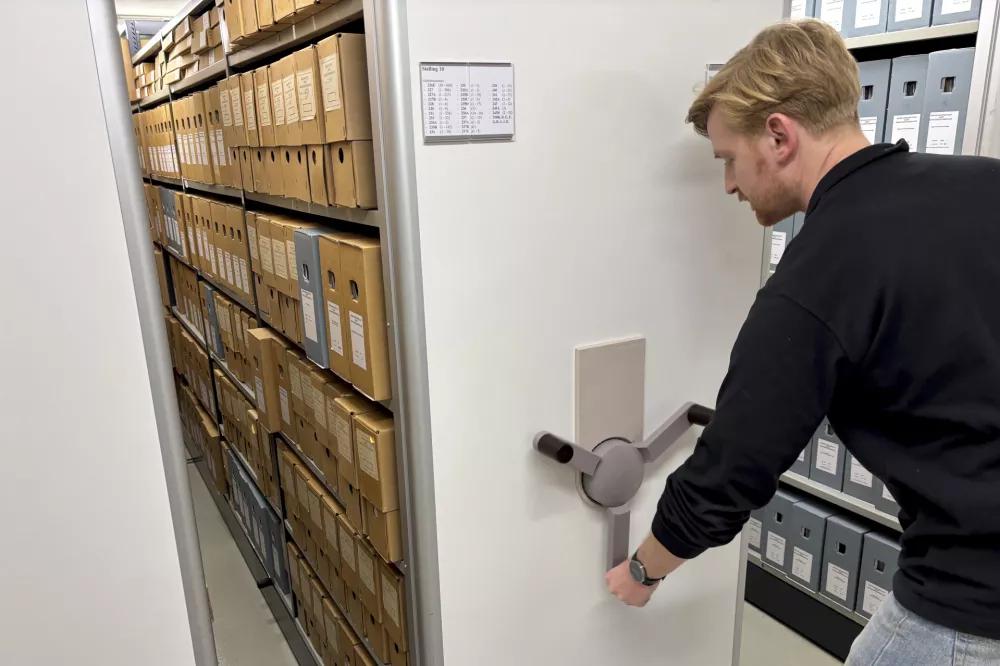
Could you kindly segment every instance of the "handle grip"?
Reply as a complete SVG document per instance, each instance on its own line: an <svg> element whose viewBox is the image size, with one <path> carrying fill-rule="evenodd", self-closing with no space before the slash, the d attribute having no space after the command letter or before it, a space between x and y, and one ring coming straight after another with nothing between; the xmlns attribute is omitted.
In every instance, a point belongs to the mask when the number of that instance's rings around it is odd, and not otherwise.
<svg viewBox="0 0 1000 666"><path fill-rule="evenodd" d="M576 448L571 442L568 442L550 433L544 432L536 436L534 443L536 450L543 455L552 459L561 464L569 464L573 459Z"/></svg>
<svg viewBox="0 0 1000 666"><path fill-rule="evenodd" d="M690 424L701 426L707 426L715 415L715 410L698 404L692 404L688 410L687 417Z"/></svg>

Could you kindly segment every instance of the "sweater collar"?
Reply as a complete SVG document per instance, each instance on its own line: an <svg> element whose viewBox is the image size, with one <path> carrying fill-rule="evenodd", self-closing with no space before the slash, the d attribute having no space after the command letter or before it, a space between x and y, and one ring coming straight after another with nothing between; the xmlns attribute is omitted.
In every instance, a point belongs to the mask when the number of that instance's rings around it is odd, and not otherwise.
<svg viewBox="0 0 1000 666"><path fill-rule="evenodd" d="M830 191L838 183L869 164L892 154L909 152L909 146L905 140L900 140L896 144L884 143L872 145L858 151L847 157L834 166L821 180L817 186L810 200L806 215L811 214L826 193Z"/></svg>

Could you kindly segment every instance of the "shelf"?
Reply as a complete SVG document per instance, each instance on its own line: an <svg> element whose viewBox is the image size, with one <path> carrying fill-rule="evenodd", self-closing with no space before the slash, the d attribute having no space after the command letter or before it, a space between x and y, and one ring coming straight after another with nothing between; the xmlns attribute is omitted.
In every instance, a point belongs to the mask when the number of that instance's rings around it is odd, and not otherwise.
<svg viewBox="0 0 1000 666"><path fill-rule="evenodd" d="M787 472L781 476L781 481L797 489L824 500L858 515L901 533L902 528L897 517L891 515L878 510L871 504L850 496L844 493L792 472Z"/></svg>
<svg viewBox="0 0 1000 666"><path fill-rule="evenodd" d="M246 297L239 293L234 291L226 285L218 283L211 277L199 269L194 269L202 280L209 283L212 287L224 294L226 297L235 302L248 311L256 318L258 314L257 310L254 304L247 300Z"/></svg>
<svg viewBox="0 0 1000 666"><path fill-rule="evenodd" d="M246 68L259 60L281 54L294 47L330 33L338 27L363 17L363 0L341 0L340 2L261 41L229 55L230 66L234 68Z"/></svg>
<svg viewBox="0 0 1000 666"><path fill-rule="evenodd" d="M151 181L162 184L164 184L179 188L183 188L181 179L155 174L151 174L150 177Z"/></svg>
<svg viewBox="0 0 1000 666"><path fill-rule="evenodd" d="M170 91L172 95L176 97L203 85L212 83L226 77L226 61L223 59L196 73L189 76L174 84L170 84Z"/></svg>
<svg viewBox="0 0 1000 666"><path fill-rule="evenodd" d="M867 624L867 619L860 615L838 604L821 594L817 593L793 580L777 569L762 561L761 556L751 551L748 551L748 561L793 587L803 594L807 595L847 618L863 626Z"/></svg>
<svg viewBox="0 0 1000 666"><path fill-rule="evenodd" d="M259 480L252 467L239 450L230 445L230 449L233 453L238 462L253 481L257 490L265 500L268 506L278 518L281 518L281 512L263 491Z"/></svg>
<svg viewBox="0 0 1000 666"><path fill-rule="evenodd" d="M282 432L277 433L289 446L291 450L300 460L317 478L324 487L342 507L346 507L346 503L342 499L337 491L335 491L326 479L324 474L293 440Z"/></svg>
<svg viewBox="0 0 1000 666"><path fill-rule="evenodd" d="M173 248L168 245L163 248L167 252L191 270L197 273L197 269L183 256Z"/></svg>
<svg viewBox="0 0 1000 666"><path fill-rule="evenodd" d="M203 10L210 9L214 4L214 0L192 0L171 19L150 39L148 43L133 56L131 61L134 66L156 55L161 49L162 36L172 31L184 18L193 14L200 14Z"/></svg>
<svg viewBox="0 0 1000 666"><path fill-rule="evenodd" d="M185 189L192 190L229 198L242 199L242 190L227 186L204 183L184 178L181 181Z"/></svg>
<svg viewBox="0 0 1000 666"><path fill-rule="evenodd" d="M256 398L252 389L237 378L228 367L227 363L219 358L214 351L209 350L209 354L211 359L237 388L249 399L252 404L256 407Z"/></svg>
<svg viewBox="0 0 1000 666"><path fill-rule="evenodd" d="M977 33L979 29L979 20L900 31L845 39L845 43L850 50L898 44L916 42Z"/></svg>
<svg viewBox="0 0 1000 666"><path fill-rule="evenodd" d="M305 632L297 618L293 620L302 640L308 649L312 658L315 662L316 666L324 666L324 661L312 644L310 639Z"/></svg>
<svg viewBox="0 0 1000 666"><path fill-rule="evenodd" d="M279 196L250 192L244 192L245 200L265 204L277 208L315 215L331 219L374 227L378 227L378 223L369 215L370 211L363 209L358 209L335 206L325 206Z"/></svg>
<svg viewBox="0 0 1000 666"><path fill-rule="evenodd" d="M161 104L169 100L169 88L163 88L163 89L149 96L144 98L139 101L139 107L144 110Z"/></svg>
<svg viewBox="0 0 1000 666"><path fill-rule="evenodd" d="M207 349L206 341L203 335L198 331L196 327L189 322L186 319L175 306L171 306L170 309L172 313L180 322L190 335L196 339L203 349Z"/></svg>

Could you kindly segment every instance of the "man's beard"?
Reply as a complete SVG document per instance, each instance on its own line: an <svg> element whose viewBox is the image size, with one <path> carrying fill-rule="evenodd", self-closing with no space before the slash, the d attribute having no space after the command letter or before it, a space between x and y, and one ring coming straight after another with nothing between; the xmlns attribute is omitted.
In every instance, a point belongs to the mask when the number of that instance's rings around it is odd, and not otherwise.
<svg viewBox="0 0 1000 666"><path fill-rule="evenodd" d="M757 170L758 182L770 181L770 189L756 196L751 200L740 192L740 198L748 201L755 214L758 223L765 227L771 227L788 218L798 212L799 207L793 192L776 178L765 173L766 168L762 159L758 158L755 165Z"/></svg>

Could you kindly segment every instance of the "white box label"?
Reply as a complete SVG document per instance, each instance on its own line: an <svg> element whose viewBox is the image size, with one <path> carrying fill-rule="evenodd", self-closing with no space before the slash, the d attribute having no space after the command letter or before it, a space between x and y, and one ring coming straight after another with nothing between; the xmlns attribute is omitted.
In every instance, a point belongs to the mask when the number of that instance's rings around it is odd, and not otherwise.
<svg viewBox="0 0 1000 666"><path fill-rule="evenodd" d="M839 444L821 438L817 440L816 459L816 468L830 474L836 474L839 456L840 448Z"/></svg>
<svg viewBox="0 0 1000 666"><path fill-rule="evenodd" d="M291 424L287 390L283 387L279 387L279 397L282 421L287 424Z"/></svg>
<svg viewBox="0 0 1000 666"><path fill-rule="evenodd" d="M953 155L955 151L957 132L960 116L960 111L950 111L946 112L931 112L929 118L929 126L927 138L926 152L933 154Z"/></svg>
<svg viewBox="0 0 1000 666"><path fill-rule="evenodd" d="M882 0L857 0L855 23L855 28L860 29L879 25L881 22Z"/></svg>
<svg viewBox="0 0 1000 666"><path fill-rule="evenodd" d="M327 310L329 322L329 342L331 350L340 356L344 356L343 343L343 338L339 305L331 301L327 301Z"/></svg>
<svg viewBox="0 0 1000 666"><path fill-rule="evenodd" d="M224 279L225 275L224 271L225 269L224 254L222 247L217 247L218 263L219 270L218 273L220 278Z"/></svg>
<svg viewBox="0 0 1000 666"><path fill-rule="evenodd" d="M339 73L338 68L338 55L335 53L327 56L320 60L321 82L324 101L324 111L329 112L339 110L341 106Z"/></svg>
<svg viewBox="0 0 1000 666"><path fill-rule="evenodd" d="M247 232L249 244L249 249L252 260L260 260L257 244L258 244L256 228L252 226L247 226Z"/></svg>
<svg viewBox="0 0 1000 666"><path fill-rule="evenodd" d="M263 83L257 86L257 93L260 118L260 125L263 127L271 127L270 107L268 100L268 85Z"/></svg>
<svg viewBox="0 0 1000 666"><path fill-rule="evenodd" d="M382 577L382 595L383 609L395 627L399 627L400 623L399 616L399 600L394 583L383 572Z"/></svg>
<svg viewBox="0 0 1000 666"><path fill-rule="evenodd" d="M313 73L311 68L297 72L298 99L299 104L300 120L304 122L314 120L316 116L316 106L314 102L313 83Z"/></svg>
<svg viewBox="0 0 1000 666"><path fill-rule="evenodd" d="M299 122L299 115L296 98L295 76L289 75L283 78L282 82L284 98L285 118L287 125Z"/></svg>
<svg viewBox="0 0 1000 666"><path fill-rule="evenodd" d="M296 397L302 398L302 390L301 375L297 366L294 363L290 365L290 379L292 394Z"/></svg>
<svg viewBox="0 0 1000 666"><path fill-rule="evenodd" d="M833 563L828 563L828 572L826 588L827 592L840 599L846 602L850 580L850 575L848 571L839 567Z"/></svg>
<svg viewBox="0 0 1000 666"><path fill-rule="evenodd" d="M257 401L257 407L266 415L267 411L264 390L262 382L259 377L255 377L255 385Z"/></svg>
<svg viewBox="0 0 1000 666"><path fill-rule="evenodd" d="M877 127L878 117L862 117L860 120L860 126L863 133L870 144L875 144L876 142Z"/></svg>
<svg viewBox="0 0 1000 666"><path fill-rule="evenodd" d="M797 458L797 462L805 462L805 450L803 449L799 454Z"/></svg>
<svg viewBox="0 0 1000 666"><path fill-rule="evenodd" d="M240 100L240 91L236 89L231 89L230 92L231 105L234 125L239 127L243 127L243 117L242 106Z"/></svg>
<svg viewBox="0 0 1000 666"><path fill-rule="evenodd" d="M377 456L374 444L374 440L367 434L360 430L356 430L356 439L358 447L358 462L360 470L375 480L379 480L379 470Z"/></svg>
<svg viewBox="0 0 1000 666"><path fill-rule="evenodd" d="M358 574L366 588L370 591L371 594L375 594L374 565L372 560L365 551L359 550L357 554Z"/></svg>
<svg viewBox="0 0 1000 666"><path fill-rule="evenodd" d="M263 270L267 273L273 273L273 265L272 258L271 241L269 237L261 235L259 239L260 258Z"/></svg>
<svg viewBox="0 0 1000 666"><path fill-rule="evenodd" d="M867 580L865 587L862 610L868 614L874 616L878 609L889 595L888 591L880 587Z"/></svg>
<svg viewBox="0 0 1000 666"><path fill-rule="evenodd" d="M923 6L923 0L897 0L895 16L895 21L899 22L918 19L922 18Z"/></svg>
<svg viewBox="0 0 1000 666"><path fill-rule="evenodd" d="M882 498L888 501L895 502L894 498L887 487L883 485Z"/></svg>
<svg viewBox="0 0 1000 666"><path fill-rule="evenodd" d="M759 552L761 545L762 525L760 520L751 517L747 523L747 532L750 546Z"/></svg>
<svg viewBox="0 0 1000 666"><path fill-rule="evenodd" d="M230 284L235 285L233 268L232 267L232 255L227 251L225 254L225 263L227 276L227 280Z"/></svg>
<svg viewBox="0 0 1000 666"><path fill-rule="evenodd" d="M241 258L239 260L240 266L240 270L242 274L243 287L243 291L249 296L251 293L247 263L245 259Z"/></svg>
<svg viewBox="0 0 1000 666"><path fill-rule="evenodd" d="M870 488L873 486L873 478L871 473L865 469L863 465L855 458L851 457L851 464L850 479L852 483Z"/></svg>
<svg viewBox="0 0 1000 666"><path fill-rule="evenodd" d="M785 538L770 531L767 539L766 558L779 566L783 566L784 562L786 542Z"/></svg>
<svg viewBox="0 0 1000 666"><path fill-rule="evenodd" d="M287 261L285 249L285 243L279 240L271 243L274 259L274 274L278 277L284 279L289 279L287 268Z"/></svg>
<svg viewBox="0 0 1000 666"><path fill-rule="evenodd" d="M356 556L353 539L349 533L342 527L340 529L340 542L341 546L340 550L342 559L349 567L353 571L357 571Z"/></svg>
<svg viewBox="0 0 1000 666"><path fill-rule="evenodd" d="M353 464L353 444L350 432L350 427L348 421L338 414L336 416L335 428L336 426L336 435L338 443L338 452L340 457L348 464Z"/></svg>
<svg viewBox="0 0 1000 666"><path fill-rule="evenodd" d="M352 311L349 311L352 349L352 359L355 365L358 365L361 369L366 370L367 366L365 347L364 326L364 321L362 316Z"/></svg>
<svg viewBox="0 0 1000 666"><path fill-rule="evenodd" d="M943 16L955 13L971 11L972 7L972 0L943 0L941 12Z"/></svg>
<svg viewBox="0 0 1000 666"><path fill-rule="evenodd" d="M304 328L304 332L307 338L313 342L318 342L317 324L315 315L313 294L309 291L305 289L300 289L300 293Z"/></svg>
<svg viewBox="0 0 1000 666"><path fill-rule="evenodd" d="M922 114L901 114L893 117L891 139L891 143L895 144L901 139L905 140L912 150L916 150L919 140L919 136Z"/></svg>
<svg viewBox="0 0 1000 666"><path fill-rule="evenodd" d="M295 244L293 240L288 240L286 243L289 279L298 282L297 259L295 248Z"/></svg>
<svg viewBox="0 0 1000 666"><path fill-rule="evenodd" d="M246 113L247 130L254 132L258 131L257 130L254 97L252 90L247 90L244 94L244 101Z"/></svg>
<svg viewBox="0 0 1000 666"><path fill-rule="evenodd" d="M216 258L216 253L214 245L207 241L207 231L206 234L206 243L208 243L208 251L212 266L212 275L218 275L219 273Z"/></svg>
<svg viewBox="0 0 1000 666"><path fill-rule="evenodd" d="M787 238L787 232L772 231L771 238L771 250L770 263L773 265L778 265L783 255L785 250Z"/></svg>
<svg viewBox="0 0 1000 666"><path fill-rule="evenodd" d="M806 18L806 4L805 0L792 0L789 19L795 19Z"/></svg>
<svg viewBox="0 0 1000 666"><path fill-rule="evenodd" d="M227 165L226 158L226 154L222 129L217 129L215 132L215 139L218 147L217 162L218 166L223 167Z"/></svg>
<svg viewBox="0 0 1000 666"><path fill-rule="evenodd" d="M793 549L792 572L793 576L807 583L811 583L811 576L813 560L813 555L795 546Z"/></svg>
<svg viewBox="0 0 1000 666"><path fill-rule="evenodd" d="M820 19L832 26L836 31L841 32L843 27L844 0L822 0L820 15Z"/></svg>
<svg viewBox="0 0 1000 666"><path fill-rule="evenodd" d="M275 120L275 126L280 126L285 124L285 118L282 84L280 79L271 83L272 100Z"/></svg>

